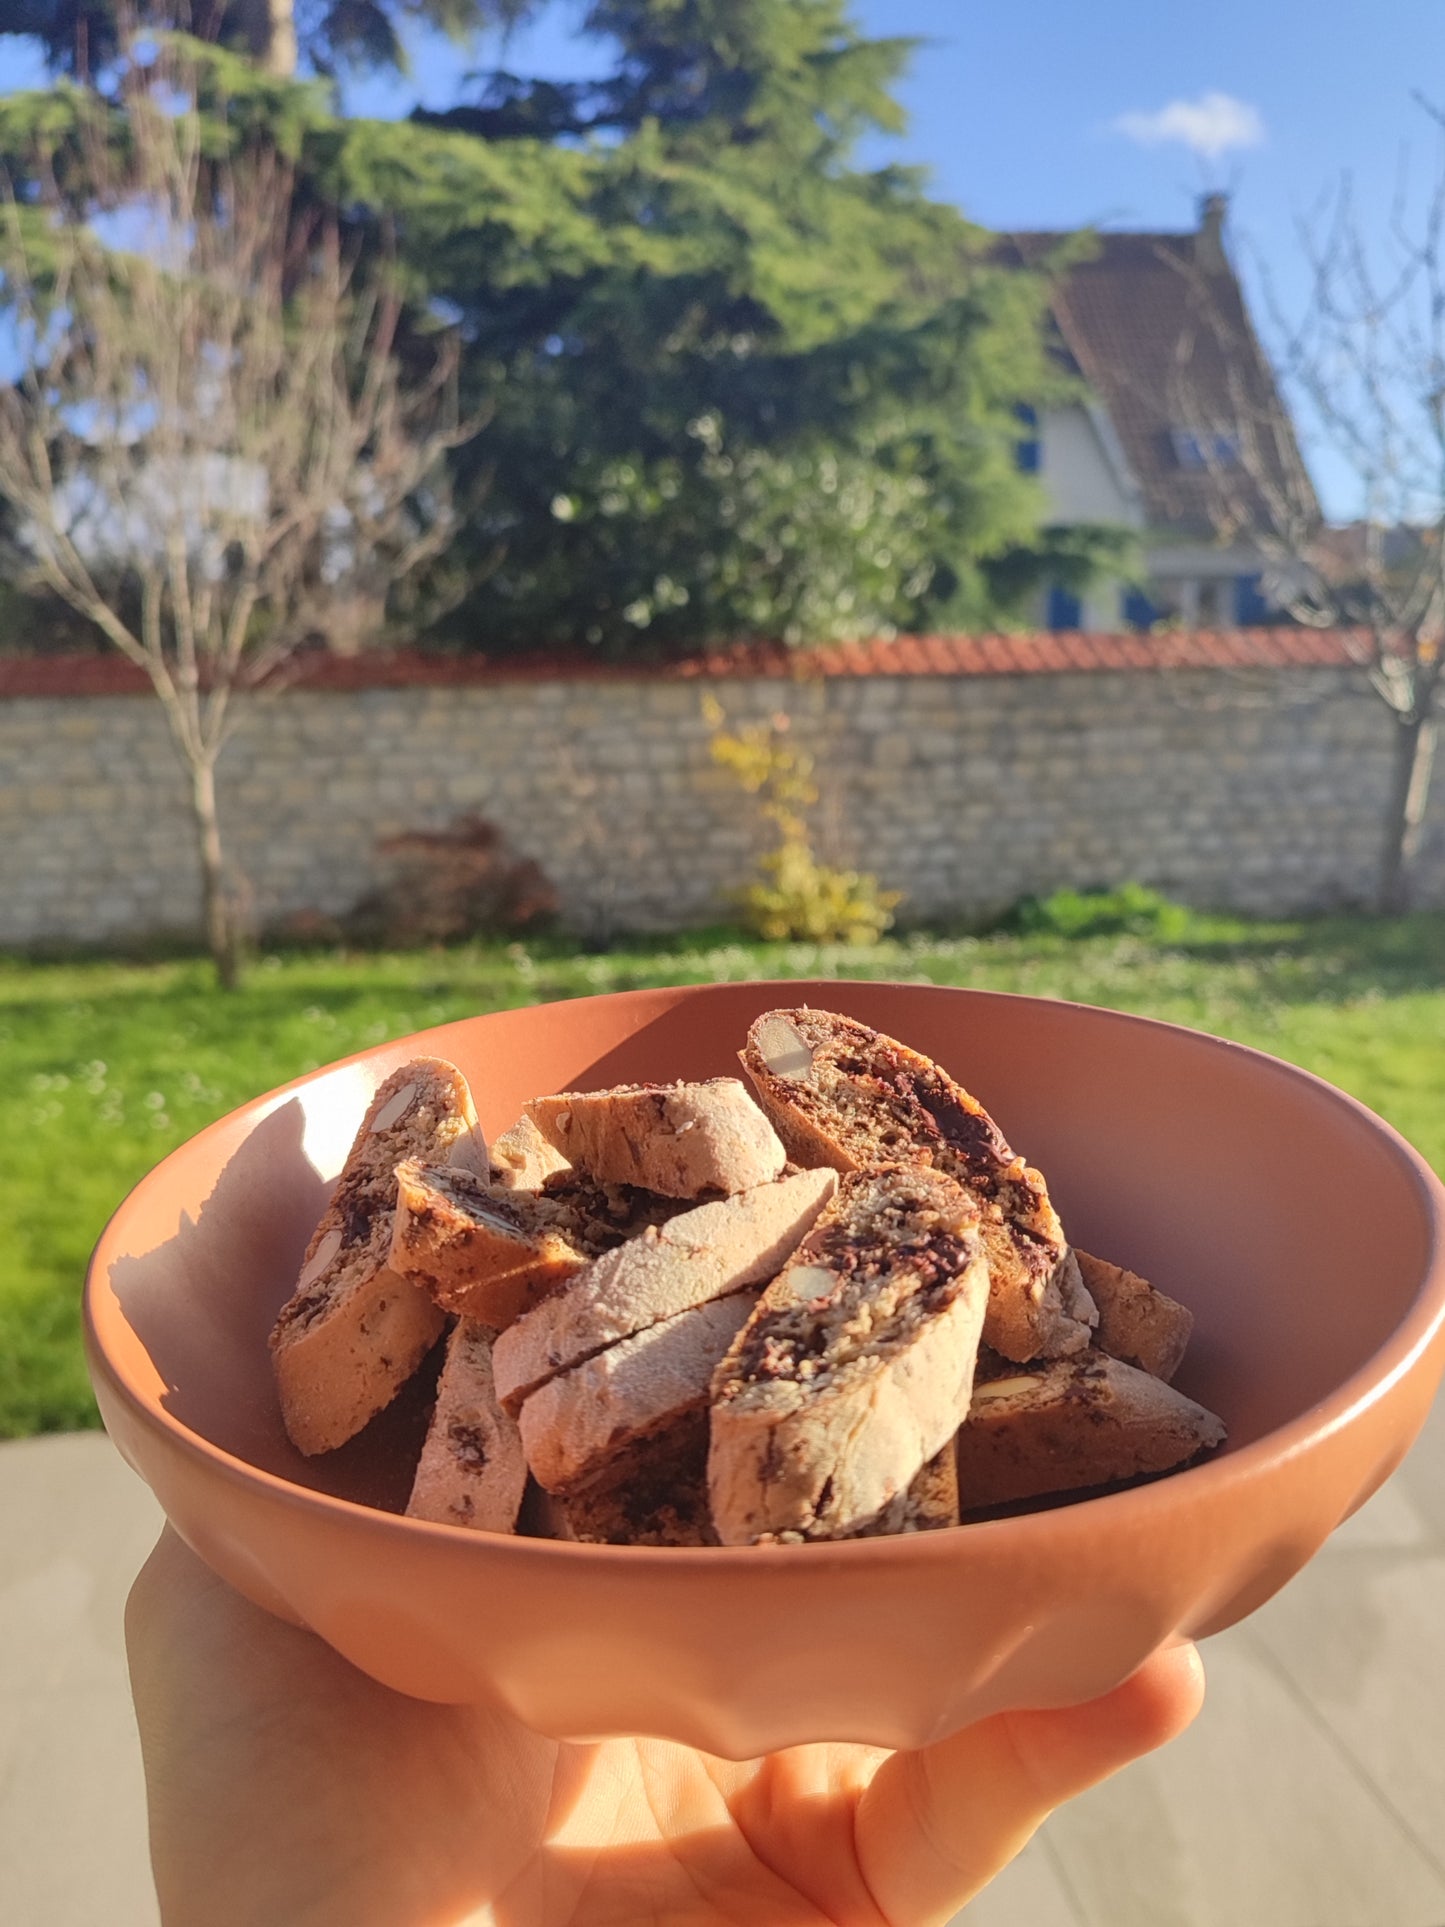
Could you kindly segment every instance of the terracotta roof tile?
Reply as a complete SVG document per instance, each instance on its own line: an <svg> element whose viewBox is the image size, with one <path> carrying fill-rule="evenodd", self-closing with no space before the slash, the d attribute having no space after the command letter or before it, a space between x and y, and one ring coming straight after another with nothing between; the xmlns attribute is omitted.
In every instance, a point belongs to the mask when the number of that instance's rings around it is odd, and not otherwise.
<svg viewBox="0 0 1445 1927"><path fill-rule="evenodd" d="M662 664L611 664L584 655L548 654L511 659L490 659L482 655L438 656L415 652L373 652L350 658L319 658L294 666L289 686L321 693L408 686L478 686L561 681L726 680L905 676L909 677L1113 673L1154 670L1348 665L1361 660L1364 640L1339 631L1278 628L1249 631L1170 631L1153 634L1024 633L1004 635L902 637L795 652L774 644L741 644L697 658ZM101 654L0 658L0 698L54 698L145 693L149 687L142 673L120 658Z"/></svg>
<svg viewBox="0 0 1445 1927"><path fill-rule="evenodd" d="M1207 532L1215 480L1205 469L1184 466L1173 438L1176 431L1228 432L1243 427L1276 488L1288 478L1303 507L1314 502L1288 413L1254 331L1232 266L1203 250L1196 232L1120 232L1098 234L1093 254L1062 271L1052 289L1051 308L1065 354L1102 402L1145 497L1151 526ZM1001 253L1031 265L1045 261L1069 236L1022 232L1000 242ZM1261 493L1253 507L1268 516L1268 500Z"/></svg>
<svg viewBox="0 0 1445 1927"><path fill-rule="evenodd" d="M1203 667L1246 668L1255 666L1255 659L1247 644L1241 641L1238 636L1211 631L1200 632L1196 640Z"/></svg>
<svg viewBox="0 0 1445 1927"><path fill-rule="evenodd" d="M1111 666L1113 637L1086 638L1078 633L1069 631L1061 633L1059 640L1068 660L1069 668L1084 670Z"/></svg>
<svg viewBox="0 0 1445 1927"><path fill-rule="evenodd" d="M142 672L117 655L66 655L0 658L0 697L11 696L57 697L89 695L117 695L148 691L150 685Z"/></svg>
<svg viewBox="0 0 1445 1927"><path fill-rule="evenodd" d="M1281 631L1279 637L1280 645L1288 649L1291 659L1300 664L1316 663L1331 657L1331 653L1337 645L1337 639L1332 634L1310 629L1301 629L1294 631Z"/></svg>
<svg viewBox="0 0 1445 1927"><path fill-rule="evenodd" d="M1036 667L1039 671L1060 671L1068 668L1068 655L1060 639L1051 633L1045 632L1032 639L1033 643L1032 652Z"/></svg>

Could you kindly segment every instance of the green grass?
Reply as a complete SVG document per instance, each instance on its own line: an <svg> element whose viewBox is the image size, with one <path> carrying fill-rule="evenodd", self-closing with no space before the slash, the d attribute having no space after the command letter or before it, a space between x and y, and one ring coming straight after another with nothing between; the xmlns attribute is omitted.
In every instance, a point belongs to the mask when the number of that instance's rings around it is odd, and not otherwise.
<svg viewBox="0 0 1445 1927"><path fill-rule="evenodd" d="M236 996L218 995L200 961L34 963L0 959L0 1139L6 1148L0 1192L0 1437L95 1423L78 1341L78 1291L87 1256L111 1208L160 1156L212 1118L279 1082L387 1037L483 1010L646 985L775 976L858 976L969 985L1062 997L1165 1017L1257 1045L1322 1073L1383 1113L1445 1172L1445 916L1259 924L1173 913L1151 934L1065 935L1048 927L982 937L909 936L861 950L742 943L725 935L626 945L584 957L556 944L470 946L443 952L374 955L296 954L263 957Z"/></svg>

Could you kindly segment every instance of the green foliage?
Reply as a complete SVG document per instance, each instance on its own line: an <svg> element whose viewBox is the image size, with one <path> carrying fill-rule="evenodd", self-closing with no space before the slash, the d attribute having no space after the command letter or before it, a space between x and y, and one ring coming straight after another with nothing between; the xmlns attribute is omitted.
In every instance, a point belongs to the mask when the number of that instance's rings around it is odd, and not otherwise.
<svg viewBox="0 0 1445 1927"><path fill-rule="evenodd" d="M261 60L275 60L271 42L275 22L287 10L255 0L228 0L208 8L196 8L182 0L0 0L0 36L23 35L39 40L54 70L82 74L100 74L116 60L128 25L149 34L182 28ZM319 74L379 68L406 69L403 30L414 21L442 29L460 41L486 23L510 24L533 9L533 0L322 0L317 4L290 8L299 54L310 69Z"/></svg>
<svg viewBox="0 0 1445 1927"><path fill-rule="evenodd" d="M69 653L94 651L96 643L94 630L53 598L28 594L0 578L0 655L34 656L50 653Z"/></svg>
<svg viewBox="0 0 1445 1927"><path fill-rule="evenodd" d="M423 269L433 292L458 305L474 335L473 374L497 405L485 455L494 477L488 512L473 537L500 561L453 627L458 641L482 634L490 651L580 642L605 652L662 654L759 633L799 642L1005 619L1066 546L1058 531L1030 576L1044 498L1016 466L1017 405L1063 391L1042 347L1043 279L999 264L990 240L901 169L861 170L850 159L858 135L899 120L892 90L908 44L862 39L839 0L623 0L590 8L586 27L617 47L616 71L599 84L567 90L494 75L480 105L429 118L469 136L503 164L532 165L539 130L609 141L566 150L580 165L570 184L597 253L575 268L547 249L531 254L532 284L481 282L470 233L427 237ZM497 260L510 258L505 233L488 235ZM1070 556L1103 548L1085 531Z"/></svg>
<svg viewBox="0 0 1445 1927"><path fill-rule="evenodd" d="M760 815L777 832L777 845L758 859L761 876L735 894L747 932L764 940L863 945L874 943L892 926L900 893L883 890L874 876L821 864L813 846L807 813L820 801L812 757L788 739L789 719L781 713L768 722L747 725L735 733L724 729L725 714L715 698L704 699L704 715L713 730L710 747L713 760L729 772L747 793L758 798Z"/></svg>
<svg viewBox="0 0 1445 1927"><path fill-rule="evenodd" d="M456 458L459 486L485 495L428 598L455 608L438 641L505 654L572 643L615 656L673 654L760 634L799 644L904 630L1008 623L1044 579L1077 585L1120 564L1113 531L1041 528L1044 494L1015 464L1019 409L1072 391L1043 346L1046 278L1000 261L993 239L928 194L915 171L857 165L859 137L901 124L895 88L911 44L861 35L842 0L592 0L581 27L613 52L611 72L589 83L481 76L477 102L405 123L339 120L323 87L276 78L226 44L197 55L212 147L265 136L299 159L307 193L344 213L355 249L384 248L412 294L417 341L437 313L458 319L465 340L464 401L491 418L485 440ZM25 118L56 112L48 95L0 105L0 150L14 162ZM67 106L48 139L64 150Z"/></svg>
<svg viewBox="0 0 1445 1927"><path fill-rule="evenodd" d="M1043 898L1025 898L1007 918L1007 927L1029 934L1052 934L1071 939L1124 934L1152 938L1163 942L1178 941L1189 928L1192 912L1149 887L1137 883L1126 883L1116 888L1088 890L1060 889Z"/></svg>
<svg viewBox="0 0 1445 1927"><path fill-rule="evenodd" d="M480 103L454 111L457 122L485 138L581 136L600 131L633 133L649 123L700 131L699 153L714 149L719 141L749 143L760 137L790 139L799 152L839 151L872 125L899 132L904 118L890 91L914 43L901 39L864 39L849 20L843 0L688 0L593 0L581 19L582 34L609 42L618 52L614 73L591 82L541 81L498 71L486 78Z"/></svg>
<svg viewBox="0 0 1445 1927"><path fill-rule="evenodd" d="M834 868L820 863L808 841L786 840L759 860L762 877L737 893L740 910L747 933L769 942L795 941L852 946L874 945L892 925L900 893L883 890L872 874Z"/></svg>
<svg viewBox="0 0 1445 1927"><path fill-rule="evenodd" d="M983 570L991 591L1005 610L1017 610L1039 590L1054 584L1073 593L1081 593L1102 576L1129 581L1138 581L1142 564L1136 533L1126 527L1103 524L1047 525L1033 532L1028 543L987 559Z"/></svg>

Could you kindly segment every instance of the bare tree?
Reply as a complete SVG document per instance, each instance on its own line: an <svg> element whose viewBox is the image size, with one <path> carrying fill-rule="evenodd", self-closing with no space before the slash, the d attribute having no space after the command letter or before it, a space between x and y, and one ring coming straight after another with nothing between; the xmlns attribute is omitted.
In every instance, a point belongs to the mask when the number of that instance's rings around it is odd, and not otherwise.
<svg viewBox="0 0 1445 1927"><path fill-rule="evenodd" d="M1445 173L1443 168L1421 214L1411 220L1403 182L1384 234L1373 242L1345 182L1320 217L1300 224L1300 241L1310 273L1311 298L1303 321L1289 325L1268 288L1280 374L1358 483L1359 518L1346 528L1322 529L1314 495L1278 406L1252 390L1249 357L1235 354L1237 325L1223 320L1205 277L1198 278L1198 331L1181 345L1174 402L1178 419L1196 422L1216 533L1224 540L1247 539L1266 561L1276 599L1301 623L1340 630L1393 722L1392 776L1380 847L1376 905L1388 912L1406 908L1424 824L1438 734L1445 631ZM1222 360L1230 371L1226 402L1204 409L1192 365L1196 353Z"/></svg>
<svg viewBox="0 0 1445 1927"><path fill-rule="evenodd" d="M160 62L128 68L118 107L83 97L76 105L82 166L60 167L38 153L23 190L6 195L0 253L4 308L25 349L22 375L0 398L0 493L28 579L64 600L150 678L187 772L202 875L205 936L223 986L238 981L240 929L216 805L216 765L244 694L275 685L305 643L354 646L377 627L390 589L443 549L456 523L445 455L480 426L458 413L456 341L443 330L420 344L403 337L403 302L385 262L363 269L347 253L335 218L304 203L291 162L255 139L214 152L225 119L200 114L181 52Z"/></svg>

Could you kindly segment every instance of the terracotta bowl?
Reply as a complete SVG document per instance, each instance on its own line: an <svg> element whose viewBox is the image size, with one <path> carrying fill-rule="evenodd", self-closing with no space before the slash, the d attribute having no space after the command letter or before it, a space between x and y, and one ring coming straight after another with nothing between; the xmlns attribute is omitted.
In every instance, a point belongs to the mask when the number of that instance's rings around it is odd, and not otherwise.
<svg viewBox="0 0 1445 1927"><path fill-rule="evenodd" d="M737 1758L820 1738L917 1747L1001 1707L1069 1704L1108 1690L1172 1634L1204 1635L1234 1623L1274 1593L1397 1465L1422 1423L1445 1361L1445 1194L1422 1160L1381 1121L1329 1085L1269 1057L1172 1026L1059 1002L926 987L820 982L642 991L485 1015L383 1046L254 1101L178 1149L128 1197L100 1240L87 1281L86 1336L95 1388L109 1433L197 1554L252 1601L310 1629L386 1686L434 1701L496 1700L553 1737L658 1734ZM505 1129L528 1096L560 1088L729 1073L749 1020L769 1006L804 1002L849 1013L936 1057L993 1110L1010 1140L1045 1171L1068 1232L1082 1247L1138 1270L1194 1309L1198 1327L1179 1385L1225 1417L1231 1444L1214 1460L1158 1482L1025 1515L911 1537L765 1549L614 1549L476 1534L399 1517L426 1409L419 1387L340 1453L307 1461L288 1445L275 1404L265 1340L372 1089L419 1051L453 1058L470 1076L487 1131Z"/></svg>

